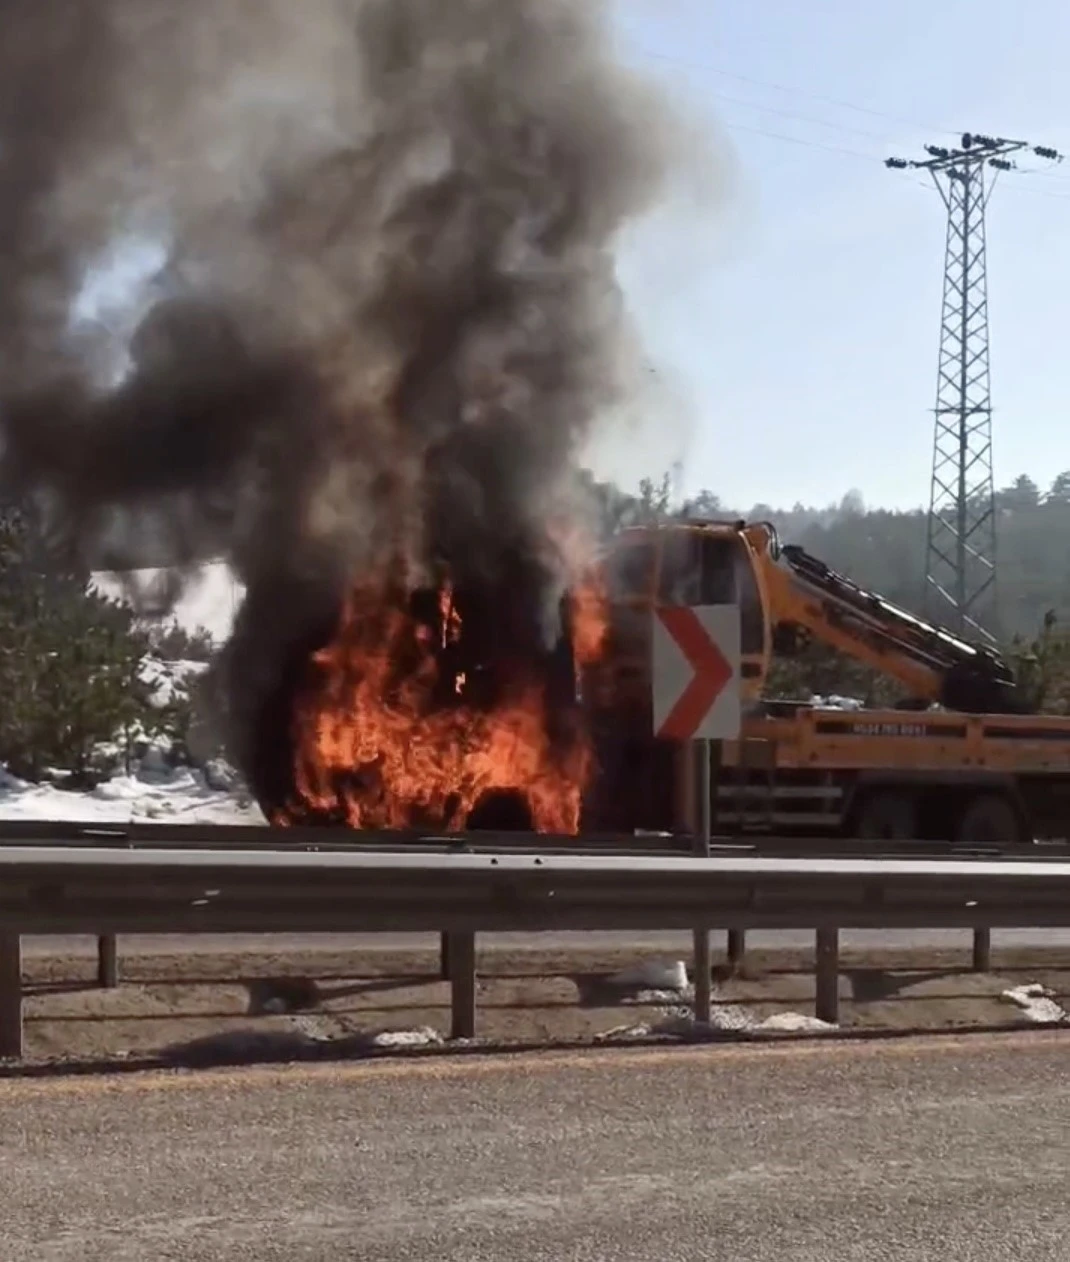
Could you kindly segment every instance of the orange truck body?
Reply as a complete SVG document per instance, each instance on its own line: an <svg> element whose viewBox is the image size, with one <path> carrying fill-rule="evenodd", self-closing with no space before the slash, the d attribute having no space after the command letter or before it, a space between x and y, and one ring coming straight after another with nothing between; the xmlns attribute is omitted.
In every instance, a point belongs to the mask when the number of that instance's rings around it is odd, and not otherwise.
<svg viewBox="0 0 1070 1262"><path fill-rule="evenodd" d="M611 611L606 654L582 679L584 702L591 714L601 770L591 791L584 826L594 829L673 829L686 824L678 749L652 737L650 628L657 605L739 603L741 619L743 717L740 739L712 747L713 822L719 832L996 842L1067 836L1070 813L1070 719L1028 713L1007 663L992 648L925 622L834 572L799 548L781 547L774 529L765 523L681 522L630 528L617 537L601 561L599 579L608 593ZM771 700L765 694L773 658L814 639L897 681L904 696L903 708L876 710L821 707L806 700Z"/></svg>

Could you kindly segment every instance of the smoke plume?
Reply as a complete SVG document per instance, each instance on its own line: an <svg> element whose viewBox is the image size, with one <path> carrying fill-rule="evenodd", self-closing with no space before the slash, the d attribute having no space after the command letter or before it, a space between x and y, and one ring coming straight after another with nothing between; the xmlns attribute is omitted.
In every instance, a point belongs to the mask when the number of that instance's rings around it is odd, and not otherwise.
<svg viewBox="0 0 1070 1262"><path fill-rule="evenodd" d="M673 122L658 95L614 61L603 6L590 0L149 0L4 0L0 69L0 420L5 478L41 498L60 537L116 570L138 563L148 538L175 568L204 556L226 556L248 592L224 663L236 749L286 645L333 608L354 576L400 563L418 569L446 557L454 570L493 575L517 546L534 550L596 416L616 402L627 376L625 325L612 259L617 232L656 197L673 145ZM124 240L153 243L167 259L123 319L80 323L70 313L88 273Z"/></svg>

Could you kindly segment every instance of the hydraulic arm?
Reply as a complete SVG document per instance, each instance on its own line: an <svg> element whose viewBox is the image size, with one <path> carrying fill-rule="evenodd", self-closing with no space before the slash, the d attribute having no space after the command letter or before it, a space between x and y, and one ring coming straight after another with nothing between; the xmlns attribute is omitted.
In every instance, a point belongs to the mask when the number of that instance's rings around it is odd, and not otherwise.
<svg viewBox="0 0 1070 1262"><path fill-rule="evenodd" d="M799 627L817 639L900 682L917 702L934 702L965 712L1015 713L1025 709L1010 667L995 650L956 637L946 630L918 618L881 597L862 588L798 546L788 545L760 554L774 635L782 643Z"/></svg>

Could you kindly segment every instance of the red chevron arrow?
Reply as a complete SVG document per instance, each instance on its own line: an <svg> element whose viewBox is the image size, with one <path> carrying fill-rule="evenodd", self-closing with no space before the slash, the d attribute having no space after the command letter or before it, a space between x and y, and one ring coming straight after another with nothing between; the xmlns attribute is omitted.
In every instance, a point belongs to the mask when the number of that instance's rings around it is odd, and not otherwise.
<svg viewBox="0 0 1070 1262"><path fill-rule="evenodd" d="M666 717L657 734L662 737L683 741L692 739L725 687L733 679L734 669L694 612L688 607L666 606L657 609L657 615L671 637L680 647L693 671L693 676Z"/></svg>

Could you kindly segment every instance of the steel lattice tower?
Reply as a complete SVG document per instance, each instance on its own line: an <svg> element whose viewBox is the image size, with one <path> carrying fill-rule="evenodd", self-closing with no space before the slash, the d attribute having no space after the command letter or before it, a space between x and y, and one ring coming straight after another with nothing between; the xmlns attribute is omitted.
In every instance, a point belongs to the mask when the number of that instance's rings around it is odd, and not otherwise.
<svg viewBox="0 0 1070 1262"><path fill-rule="evenodd" d="M996 524L993 480L985 221L987 204L999 172L1015 168L1008 155L1028 148L1043 159L1062 160L1053 149L988 136L964 134L959 148L925 146L930 158L918 161L890 158L887 167L927 170L948 210L930 498L927 529L924 600L927 611L957 632L982 631L981 618L995 614Z"/></svg>

